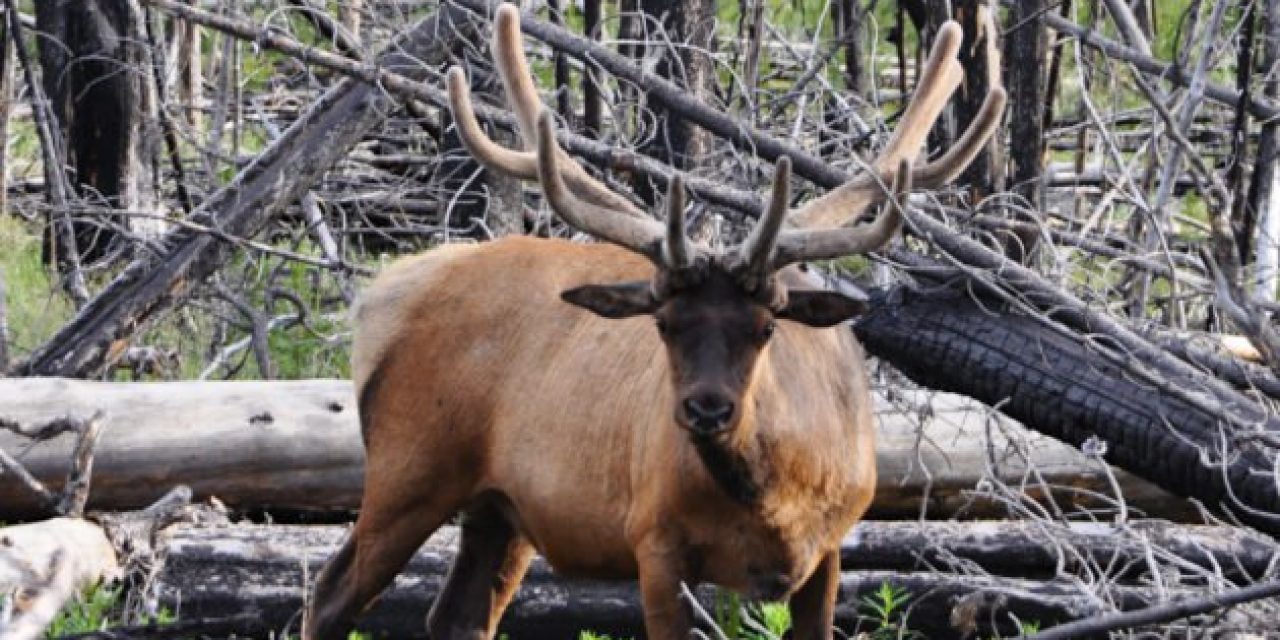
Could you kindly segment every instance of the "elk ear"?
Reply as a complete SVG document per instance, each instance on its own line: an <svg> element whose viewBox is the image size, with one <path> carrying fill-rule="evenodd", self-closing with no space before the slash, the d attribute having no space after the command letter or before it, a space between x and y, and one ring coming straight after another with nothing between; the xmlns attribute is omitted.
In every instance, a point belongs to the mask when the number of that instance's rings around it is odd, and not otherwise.
<svg viewBox="0 0 1280 640"><path fill-rule="evenodd" d="M649 281L637 281L608 285L586 285L567 290L560 294L563 301L586 309L605 318L620 319L637 315L653 313L659 306L653 295Z"/></svg>
<svg viewBox="0 0 1280 640"><path fill-rule="evenodd" d="M830 327L865 313L869 307L866 299L848 295L839 292L820 290L790 290L788 294L788 300L784 308L776 313L776 317L794 321L813 327Z"/></svg>

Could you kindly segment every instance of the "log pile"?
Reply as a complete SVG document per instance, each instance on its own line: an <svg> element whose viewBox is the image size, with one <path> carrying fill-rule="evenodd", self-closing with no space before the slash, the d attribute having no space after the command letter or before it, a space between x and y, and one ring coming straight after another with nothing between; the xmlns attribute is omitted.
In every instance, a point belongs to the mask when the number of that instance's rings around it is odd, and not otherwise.
<svg viewBox="0 0 1280 640"><path fill-rule="evenodd" d="M1275 542L1231 528L1140 524L1127 531L1098 523L1055 528L1031 523L891 523L865 521L843 543L841 597L836 621L843 630L867 629L865 598L887 582L911 593L910 628L932 637L955 636L961 632L1018 633L1009 614L1049 625L1099 614L1108 604L1127 609L1146 605L1160 596L1184 596L1204 590L1203 578L1227 566L1236 578L1265 574L1280 555ZM161 578L162 599L186 618L217 619L253 609L267 629L296 629L305 588L345 534L344 528L331 526L180 527L171 531L167 564ZM515 637L574 637L583 628L633 638L641 633L641 612L634 583L568 579L556 575L540 557L533 565L505 617L501 628ZM399 637L420 636L425 612L441 587L457 543L458 529L446 526L432 537L363 620L362 627ZM1076 560L1097 566L1125 568L1112 578L1104 597L1088 592L1075 577ZM1170 587L1152 588L1150 553L1182 563L1183 570L1159 576ZM1220 621L1217 628L1258 626L1263 612L1241 608ZM696 592L706 606L714 605L714 591L702 587ZM1058 555L1062 549L1087 549L1075 560ZM1148 545L1131 544L1136 530Z"/></svg>

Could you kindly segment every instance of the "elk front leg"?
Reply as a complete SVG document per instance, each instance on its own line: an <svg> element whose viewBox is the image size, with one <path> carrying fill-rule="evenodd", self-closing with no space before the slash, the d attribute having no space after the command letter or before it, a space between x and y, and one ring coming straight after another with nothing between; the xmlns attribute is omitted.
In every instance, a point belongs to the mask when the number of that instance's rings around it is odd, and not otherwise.
<svg viewBox="0 0 1280 640"><path fill-rule="evenodd" d="M810 577L791 597L789 601L793 624L789 637L795 640L831 640L833 636L834 615L840 577L839 564L839 553L837 549L826 554Z"/></svg>
<svg viewBox="0 0 1280 640"><path fill-rule="evenodd" d="M639 573L639 583L645 619L646 636L651 640L687 640L692 629L690 613L687 606L680 601L680 584L683 577L683 555L678 548L659 542L642 544L637 550L637 561Z"/></svg>

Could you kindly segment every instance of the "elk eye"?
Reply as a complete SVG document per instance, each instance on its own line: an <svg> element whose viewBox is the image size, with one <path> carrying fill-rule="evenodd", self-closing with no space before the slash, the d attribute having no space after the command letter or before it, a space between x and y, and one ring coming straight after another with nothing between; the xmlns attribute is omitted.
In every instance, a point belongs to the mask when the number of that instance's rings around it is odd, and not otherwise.
<svg viewBox="0 0 1280 640"><path fill-rule="evenodd" d="M762 340L767 340L772 336L776 327L776 323L774 320L770 320L763 325L760 331L760 336Z"/></svg>

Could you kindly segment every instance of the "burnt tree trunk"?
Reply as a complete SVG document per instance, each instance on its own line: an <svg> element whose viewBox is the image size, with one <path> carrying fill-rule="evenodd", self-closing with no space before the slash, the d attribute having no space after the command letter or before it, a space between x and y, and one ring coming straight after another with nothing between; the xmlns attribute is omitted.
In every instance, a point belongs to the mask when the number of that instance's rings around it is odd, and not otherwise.
<svg viewBox="0 0 1280 640"><path fill-rule="evenodd" d="M634 5L641 15L631 20L633 34L643 38L646 29L660 23L670 40L681 47L676 51L665 51L655 69L656 74L685 88L696 98L705 101L715 83L714 64L710 54L716 47L714 28L716 15L715 0L637 0ZM710 141L709 134L672 111L650 103L656 117L654 137L641 151L681 169L689 169L708 152ZM637 194L651 205L657 201L657 193L647 179L639 178L636 184ZM630 54L637 59L646 55L642 46L634 46Z"/></svg>
<svg viewBox="0 0 1280 640"><path fill-rule="evenodd" d="M862 98L867 88L867 62L863 56L862 40L866 17L866 12L861 0L841 0L833 6L837 11L836 22L837 38L844 52L844 84L849 94Z"/></svg>
<svg viewBox="0 0 1280 640"><path fill-rule="evenodd" d="M39 43L43 85L59 127L64 147L60 152L72 169L78 195L92 206L153 214L163 211L158 188L158 101L150 69L152 65L143 11L135 0L49 0L36 3L37 28L44 34ZM162 229L158 220L107 214L94 220L77 220L74 225L78 248L84 260L93 261L107 254L117 228L154 236ZM46 261L53 255L46 249Z"/></svg>
<svg viewBox="0 0 1280 640"><path fill-rule="evenodd" d="M478 162L465 147L448 109L440 109L440 132L437 138L439 162L429 180L431 190L438 205L438 222L443 229L462 229L468 238L481 240L524 232L522 189L519 179L488 169ZM555 62L556 86L559 96L559 114L572 123L573 110L567 83L569 65L565 56L557 51ZM474 94L503 94L497 73L483 75L473 74ZM519 148L523 146L517 134L492 127L486 127L491 138L510 148ZM464 59L466 47L461 43L453 47L453 59ZM553 16L558 14L557 4L551 4Z"/></svg>
<svg viewBox="0 0 1280 640"><path fill-rule="evenodd" d="M1012 189L1023 197L1030 208L1037 212L1042 209L1041 184L1046 148L1044 136L1045 116L1046 66L1048 33L1044 25L1043 12L1047 9L1046 0L1025 0L1010 7L1004 53L1005 85L1010 93L1009 140L1008 156ZM1029 231L1013 234L1005 243L1005 252L1011 259L1025 263L1038 239L1038 235Z"/></svg>
<svg viewBox="0 0 1280 640"><path fill-rule="evenodd" d="M584 72L582 76L583 122L583 132L587 137L598 138L602 129L602 122L603 102L598 82L600 81L599 72L589 64L584 64ZM584 0L584 35L593 40L599 40L602 27L602 0Z"/></svg>
<svg viewBox="0 0 1280 640"><path fill-rule="evenodd" d="M965 74L953 104L956 123L951 135L957 136L968 127L978 113L991 86L1002 84L998 50L999 35L993 13L999 10L987 0L953 0L953 18L962 26L964 38L958 57ZM978 202L990 194L1003 190L1002 146L1000 135L993 137L962 174L959 183L969 185L972 203ZM955 143L954 137L948 142Z"/></svg>

